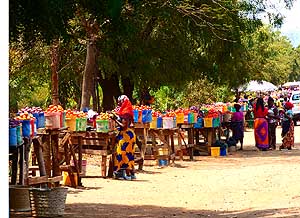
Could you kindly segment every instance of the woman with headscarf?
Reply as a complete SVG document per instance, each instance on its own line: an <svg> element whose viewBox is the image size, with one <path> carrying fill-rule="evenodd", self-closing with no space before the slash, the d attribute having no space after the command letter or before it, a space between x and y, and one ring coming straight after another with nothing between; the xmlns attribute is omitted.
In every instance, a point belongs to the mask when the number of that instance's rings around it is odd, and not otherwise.
<svg viewBox="0 0 300 218"><path fill-rule="evenodd" d="M237 144L239 140L240 142L240 144L241 146L239 150L243 150L243 146L244 130L244 116L242 111L240 111L241 107L241 105L235 102L234 107L236 111L237 112L234 112L232 116L231 121L232 136L235 140Z"/></svg>
<svg viewBox="0 0 300 218"><path fill-rule="evenodd" d="M285 111L284 116L282 120L282 135L281 133L282 139L282 145L280 146L280 150L283 149L287 148L287 149L291 150L291 147L294 146L294 123L292 119L293 113L292 111L293 105L291 102L286 102L285 105Z"/></svg>
<svg viewBox="0 0 300 218"><path fill-rule="evenodd" d="M123 95L118 98L118 106L115 110L118 117L116 121L119 125L119 131L117 137L117 142L115 150L114 161L114 174L115 178L129 180L136 179L134 172L134 156L135 150L136 136L134 132L130 127L130 125L133 120L133 110L132 105L130 101L127 96Z"/></svg>
<svg viewBox="0 0 300 218"><path fill-rule="evenodd" d="M253 109L254 115L254 119L255 117L254 124L254 128L256 147L260 150L266 150L269 148L268 129L268 123L266 117L268 113L268 110L265 106L264 108L264 103L263 98L259 97L257 100L256 104L254 104L254 111Z"/></svg>

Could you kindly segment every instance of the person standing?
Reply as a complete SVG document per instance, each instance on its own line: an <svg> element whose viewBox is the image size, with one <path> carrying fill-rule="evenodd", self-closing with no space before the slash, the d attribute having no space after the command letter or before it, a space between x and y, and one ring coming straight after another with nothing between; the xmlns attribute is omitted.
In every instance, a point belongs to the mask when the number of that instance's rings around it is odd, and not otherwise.
<svg viewBox="0 0 300 218"><path fill-rule="evenodd" d="M278 110L274 103L274 99L271 97L269 97L268 100L268 113L267 117L268 123L268 128L269 144L269 148L272 150L276 150L276 130L278 119L279 119L278 114Z"/></svg>
<svg viewBox="0 0 300 218"><path fill-rule="evenodd" d="M244 116L242 111L240 111L241 107L241 105L236 103L235 105L234 103L234 107L236 111L237 112L234 112L232 116L231 121L232 136L235 140L237 144L239 140L241 146L239 150L243 150L243 146L244 130Z"/></svg>
<svg viewBox="0 0 300 218"><path fill-rule="evenodd" d="M254 124L254 130L256 147L260 150L266 151L269 147L268 132L268 123L266 117L268 113L268 110L265 106L264 108L264 103L263 98L259 97L257 100L256 104L254 104L254 111L253 109L254 115L254 119L255 117Z"/></svg>
<svg viewBox="0 0 300 218"><path fill-rule="evenodd" d="M292 119L293 113L292 111L293 105L291 102L286 102L285 105L285 111L284 116L282 120L282 135L281 133L282 139L282 145L280 146L280 150L283 149L288 148L286 149L291 150L291 147L294 146L294 123Z"/></svg>
<svg viewBox="0 0 300 218"><path fill-rule="evenodd" d="M118 99L118 105L115 111L118 117L115 121L119 125L118 132L116 139L117 144L116 145L114 155L114 166L113 173L116 179L120 179L131 180L136 178L134 170L134 157L136 140L136 136L134 130L129 127L133 121L133 110L132 105L129 99L126 95L121 95Z"/></svg>

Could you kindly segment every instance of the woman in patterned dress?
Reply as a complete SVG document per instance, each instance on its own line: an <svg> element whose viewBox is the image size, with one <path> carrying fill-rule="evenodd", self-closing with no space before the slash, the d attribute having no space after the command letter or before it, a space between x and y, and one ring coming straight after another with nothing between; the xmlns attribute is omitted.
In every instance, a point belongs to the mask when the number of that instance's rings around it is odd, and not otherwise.
<svg viewBox="0 0 300 218"><path fill-rule="evenodd" d="M280 150L283 149L287 148L287 149L291 150L291 147L294 146L294 123L292 119L293 114L292 112L293 104L290 102L286 102L285 104L285 108L286 110L284 116L282 120L282 134L281 134L283 138L282 139L282 145L280 146Z"/></svg>
<svg viewBox="0 0 300 218"><path fill-rule="evenodd" d="M119 124L118 130L118 134L116 140L117 143L115 148L114 157L114 174L115 178L129 180L136 179L134 172L134 156L135 150L136 136L134 132L130 127L130 125L133 120L133 112L132 105L130 101L127 96L123 95L118 98L118 106L115 111L118 116L118 120L115 121Z"/></svg>
<svg viewBox="0 0 300 218"><path fill-rule="evenodd" d="M263 98L258 98L256 103L254 106L254 118L255 116L254 124L254 128L256 147L260 150L266 151L269 147L268 130L268 123L266 117L268 113L268 110L265 106L264 108L264 103Z"/></svg>

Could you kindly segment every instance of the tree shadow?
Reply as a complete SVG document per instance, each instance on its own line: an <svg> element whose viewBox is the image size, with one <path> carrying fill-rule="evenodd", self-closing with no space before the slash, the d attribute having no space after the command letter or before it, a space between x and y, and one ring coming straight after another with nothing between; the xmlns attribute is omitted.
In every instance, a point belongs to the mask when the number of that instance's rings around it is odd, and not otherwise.
<svg viewBox="0 0 300 218"><path fill-rule="evenodd" d="M171 217L178 218L202 218L206 217L219 218L254 218L252 217L269 218L269 217L278 218L282 217L289 218L299 218L300 208L285 208L271 209L255 210L250 208L243 210L226 211L206 210L192 210L180 207L165 207L150 205L132 205L89 203L75 203L73 204L65 204L64 218L99 218L97 217L106 218L112 218L110 217L119 218L133 217L144 218L167 218ZM30 212L16 212L10 213L10 217L14 218L21 217L31 217Z"/></svg>

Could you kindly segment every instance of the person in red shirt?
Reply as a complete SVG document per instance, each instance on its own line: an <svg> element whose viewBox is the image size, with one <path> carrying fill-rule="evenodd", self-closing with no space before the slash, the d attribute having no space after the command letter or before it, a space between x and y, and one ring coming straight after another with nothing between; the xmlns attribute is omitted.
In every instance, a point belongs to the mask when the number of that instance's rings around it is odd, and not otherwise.
<svg viewBox="0 0 300 218"><path fill-rule="evenodd" d="M254 124L254 130L256 146L259 150L264 150L262 151L268 150L269 146L268 129L268 122L266 118L268 114L268 110L267 107L264 106L264 103L263 98L259 97L257 100L256 104L254 106L254 119L255 117Z"/></svg>

